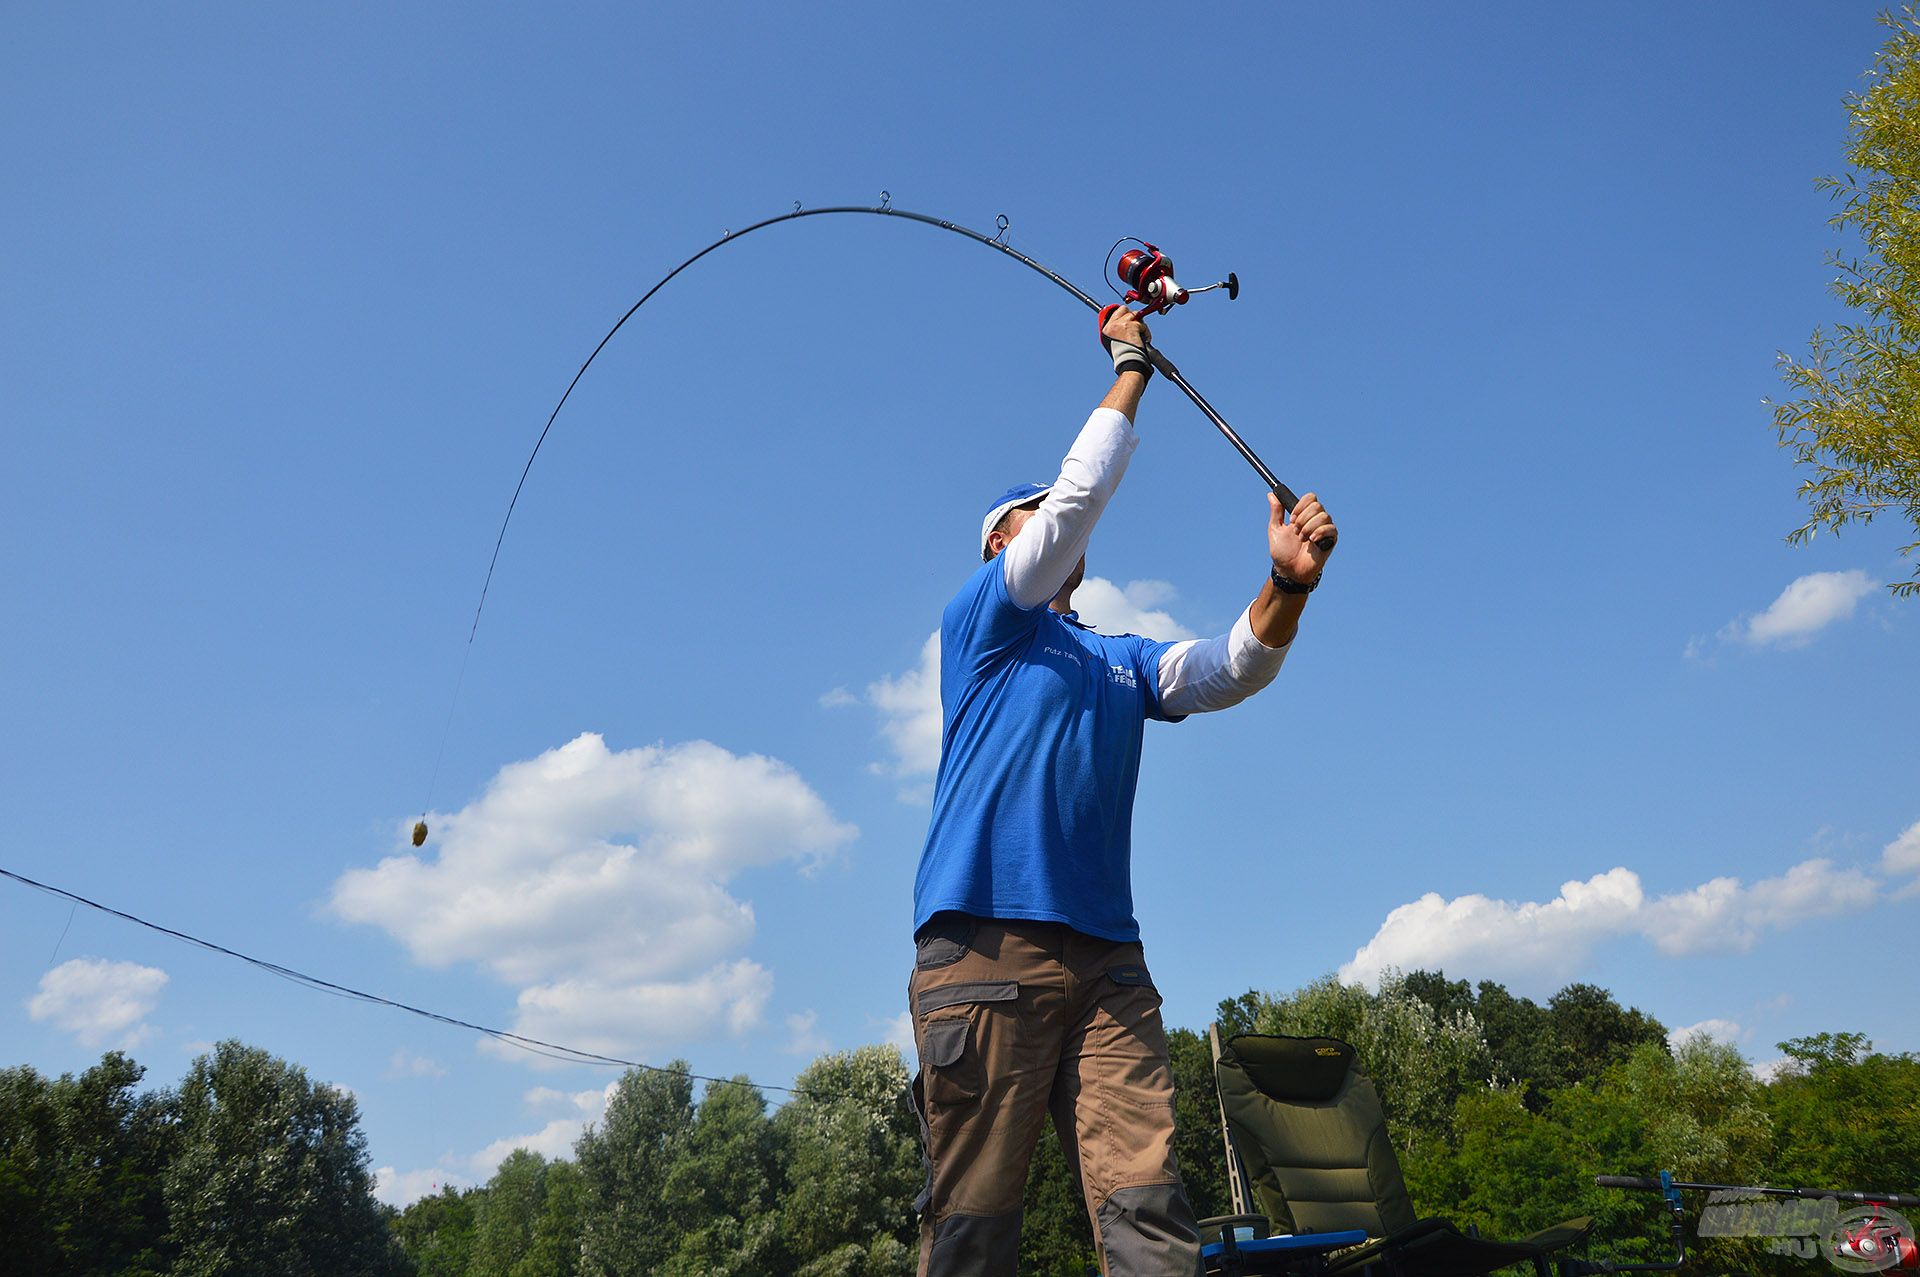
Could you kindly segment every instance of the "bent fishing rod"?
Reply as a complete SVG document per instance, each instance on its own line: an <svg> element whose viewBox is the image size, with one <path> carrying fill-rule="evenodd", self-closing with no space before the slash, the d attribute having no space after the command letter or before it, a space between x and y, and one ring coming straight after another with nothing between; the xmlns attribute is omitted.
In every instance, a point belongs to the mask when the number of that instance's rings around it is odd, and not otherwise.
<svg viewBox="0 0 1920 1277"><path fill-rule="evenodd" d="M614 323L573 376L541 431L519 477L498 532L473 619L428 789L429 808L463 678L507 529L532 466L557 417L588 368L634 314L674 278L712 252L766 227L821 216L860 215L899 219L954 233L997 251L1046 278L1094 312L1103 326L1113 312L1134 301L1143 305L1137 316L1161 315L1201 293L1225 288L1230 300L1238 298L1238 276L1229 272L1228 279L1191 290L1181 287L1174 278L1172 259L1151 243L1125 236L1108 253L1109 262L1122 243L1140 245L1123 254L1115 271L1129 289L1119 303L1103 304L1055 271L1006 243L1009 222L1004 213L996 218L996 233L991 236L946 219L894 207L889 192L882 190L879 205L806 208L796 201L792 210L724 233L662 276ZM1145 351L1155 370L1180 389L1235 449L1289 513L1298 505L1299 498L1270 468L1164 353L1149 344ZM414 846L422 846L428 833L423 815L412 831Z"/></svg>

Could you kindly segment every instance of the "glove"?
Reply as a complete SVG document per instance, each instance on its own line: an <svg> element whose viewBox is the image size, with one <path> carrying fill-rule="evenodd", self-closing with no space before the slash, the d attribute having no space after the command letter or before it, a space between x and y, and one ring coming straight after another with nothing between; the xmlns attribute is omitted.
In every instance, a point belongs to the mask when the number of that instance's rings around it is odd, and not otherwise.
<svg viewBox="0 0 1920 1277"><path fill-rule="evenodd" d="M1136 371L1150 378L1153 371L1152 364L1143 348L1130 342L1106 336L1104 330L1110 317L1124 307L1117 303L1108 305L1099 312L1098 321L1102 333L1101 339L1111 358L1116 374L1129 370Z"/></svg>

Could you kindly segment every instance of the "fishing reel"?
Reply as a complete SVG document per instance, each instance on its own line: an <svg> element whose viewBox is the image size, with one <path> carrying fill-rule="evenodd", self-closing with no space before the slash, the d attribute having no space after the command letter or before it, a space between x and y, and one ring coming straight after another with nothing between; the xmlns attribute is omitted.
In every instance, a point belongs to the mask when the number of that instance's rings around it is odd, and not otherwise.
<svg viewBox="0 0 1920 1277"><path fill-rule="evenodd" d="M1840 1218L1828 1236L1829 1254L1838 1267L1856 1272L1882 1271L1908 1273L1920 1271L1920 1252L1909 1225L1901 1217L1871 1207L1846 1213Z"/></svg>
<svg viewBox="0 0 1920 1277"><path fill-rule="evenodd" d="M1141 317L1166 313L1173 305L1182 305L1200 293L1225 288L1230 300L1237 299L1239 286L1236 274L1230 272L1225 280L1194 289L1183 288L1175 278L1172 258L1147 241L1127 237L1115 242L1114 249L1129 242L1140 245L1123 253L1115 267L1115 275L1130 289L1122 298L1123 303L1144 303L1144 308L1135 314ZM1108 261L1112 261L1114 250L1109 250Z"/></svg>

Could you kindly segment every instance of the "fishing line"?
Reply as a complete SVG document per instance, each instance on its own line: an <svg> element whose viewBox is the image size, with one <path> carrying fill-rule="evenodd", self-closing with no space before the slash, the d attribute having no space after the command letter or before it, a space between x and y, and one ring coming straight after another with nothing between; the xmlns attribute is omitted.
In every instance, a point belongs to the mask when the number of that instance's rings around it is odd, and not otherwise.
<svg viewBox="0 0 1920 1277"><path fill-rule="evenodd" d="M882 190L879 205L803 208L797 200L791 211L761 220L736 231L729 230L670 270L654 284L610 328L576 372L550 414L526 460L498 531L463 653L461 667L432 768L425 807L412 832L415 847L423 845L428 834L424 816L431 807L450 729L464 684L467 665L508 527L533 465L558 416L589 367L631 317L670 281L709 253L767 227L813 217L855 215L901 219L960 235L1001 253L1046 278L1092 311L1102 312L1101 303L1060 274L1011 246L1006 240L1010 224L1004 213L996 217L995 234L991 236L946 219L892 207L890 193ZM1298 497L1278 478L1162 352L1150 346L1146 351L1156 370L1181 389L1257 473L1288 511L1298 504ZM1231 277L1230 296L1238 296L1237 278Z"/></svg>

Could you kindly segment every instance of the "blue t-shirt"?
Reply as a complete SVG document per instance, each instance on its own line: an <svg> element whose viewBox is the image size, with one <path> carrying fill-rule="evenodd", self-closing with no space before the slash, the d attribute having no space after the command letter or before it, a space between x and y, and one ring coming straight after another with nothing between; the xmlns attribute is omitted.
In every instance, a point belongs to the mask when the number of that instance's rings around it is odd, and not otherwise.
<svg viewBox="0 0 1920 1277"><path fill-rule="evenodd" d="M983 564L945 609L941 633L942 748L929 830L915 881L915 929L941 910L955 910L984 917L1054 921L1115 942L1139 939L1130 886L1131 817L1146 718L1179 721L1160 710L1156 668L1169 644L1131 635L1111 637L1098 634L1047 607L1020 609L1009 596L998 559Z"/></svg>

